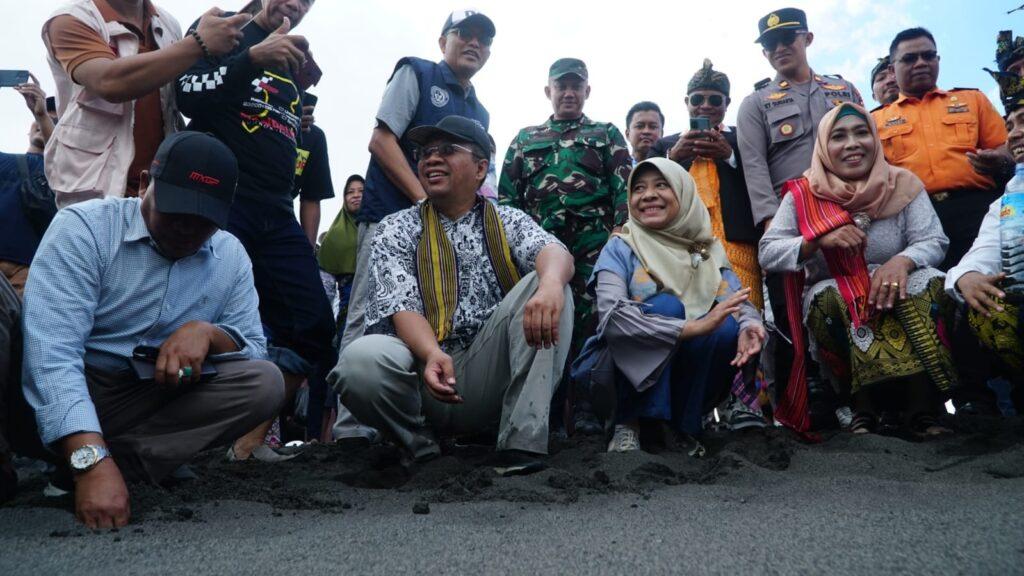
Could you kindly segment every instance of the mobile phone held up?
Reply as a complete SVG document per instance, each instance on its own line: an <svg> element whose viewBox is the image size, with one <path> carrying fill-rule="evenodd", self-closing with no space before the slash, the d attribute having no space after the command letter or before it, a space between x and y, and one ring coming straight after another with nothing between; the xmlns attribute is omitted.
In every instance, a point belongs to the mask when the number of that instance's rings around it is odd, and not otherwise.
<svg viewBox="0 0 1024 576"><path fill-rule="evenodd" d="M0 87L13 87L30 82L29 81L29 72L26 70L0 70Z"/></svg>
<svg viewBox="0 0 1024 576"><path fill-rule="evenodd" d="M707 117L695 117L690 119L690 129L696 131L711 131L710 119Z"/></svg>

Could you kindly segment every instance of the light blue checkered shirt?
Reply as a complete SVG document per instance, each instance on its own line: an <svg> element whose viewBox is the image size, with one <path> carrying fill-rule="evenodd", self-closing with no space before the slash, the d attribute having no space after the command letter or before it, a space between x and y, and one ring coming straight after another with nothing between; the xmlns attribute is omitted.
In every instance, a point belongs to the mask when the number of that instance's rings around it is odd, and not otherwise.
<svg viewBox="0 0 1024 576"><path fill-rule="evenodd" d="M223 329L239 345L239 352L210 359L264 358L267 348L258 313L258 299L253 282L251 262L237 238L220 230L194 255L172 262L155 251L137 199L91 200L62 209L51 224L33 260L25 292L23 312L24 352L23 385L27 401L34 408L41 438L47 445L76 432L102 432L84 377L84 364L99 366L113 358L129 358L137 345L158 346L187 321L207 321Z"/></svg>

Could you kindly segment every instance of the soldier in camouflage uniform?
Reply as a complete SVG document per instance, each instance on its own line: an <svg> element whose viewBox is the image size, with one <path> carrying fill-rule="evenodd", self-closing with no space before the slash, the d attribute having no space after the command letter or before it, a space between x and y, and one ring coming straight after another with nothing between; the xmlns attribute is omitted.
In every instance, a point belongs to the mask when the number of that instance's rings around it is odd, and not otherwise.
<svg viewBox="0 0 1024 576"><path fill-rule="evenodd" d="M499 202L525 211L569 248L575 258L576 272L571 284L576 307L573 341L573 356L597 325L592 313L592 299L586 292L586 285L598 256L613 230L626 222L628 216L626 183L632 166L631 157L624 138L613 124L596 122L583 115L583 105L590 92L586 65L578 59L564 58L552 64L545 93L553 105L554 113L544 124L522 129L509 147L504 161L499 186Z"/></svg>

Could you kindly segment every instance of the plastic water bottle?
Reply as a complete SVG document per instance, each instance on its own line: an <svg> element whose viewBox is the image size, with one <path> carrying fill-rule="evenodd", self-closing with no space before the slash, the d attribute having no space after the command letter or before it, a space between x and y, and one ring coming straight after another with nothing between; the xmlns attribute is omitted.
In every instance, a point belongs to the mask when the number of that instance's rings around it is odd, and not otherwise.
<svg viewBox="0 0 1024 576"><path fill-rule="evenodd" d="M1001 201L1000 222L1000 235L1002 271L1007 275L1003 287L1006 294L1018 297L1024 297L1024 164L1017 164L1015 175L1007 184Z"/></svg>

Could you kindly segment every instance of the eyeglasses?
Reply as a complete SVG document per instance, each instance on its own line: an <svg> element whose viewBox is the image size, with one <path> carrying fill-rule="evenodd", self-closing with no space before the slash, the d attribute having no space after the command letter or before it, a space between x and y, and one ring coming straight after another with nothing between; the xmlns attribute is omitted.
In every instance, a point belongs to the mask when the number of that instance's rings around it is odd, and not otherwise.
<svg viewBox="0 0 1024 576"><path fill-rule="evenodd" d="M803 31L787 30L773 34L766 38L762 39L761 44L765 52L769 53L774 52L779 45L788 46L792 45L798 36L807 33Z"/></svg>
<svg viewBox="0 0 1024 576"><path fill-rule="evenodd" d="M470 29L454 28L448 33L453 33L460 37L463 40L468 42L474 38L478 39L481 44L486 47L490 47L493 42L493 37L485 35L482 32Z"/></svg>
<svg viewBox="0 0 1024 576"><path fill-rule="evenodd" d="M457 150L470 153L475 157L477 156L473 150L467 147L451 143L442 144L428 147L418 147L413 149L413 157L417 162L424 161L428 159L435 154L439 154L443 158L447 158L454 154Z"/></svg>
<svg viewBox="0 0 1024 576"><path fill-rule="evenodd" d="M913 53L907 53L901 56L898 61L902 64L907 65L913 65L920 59L926 62L932 62L938 58L937 52L933 50L925 51Z"/></svg>
<svg viewBox="0 0 1024 576"><path fill-rule="evenodd" d="M687 103L695 107L699 107L703 105L706 100L709 105L715 107L719 107L723 105L725 99L720 95L711 95L706 97L701 94L695 94L687 97Z"/></svg>

